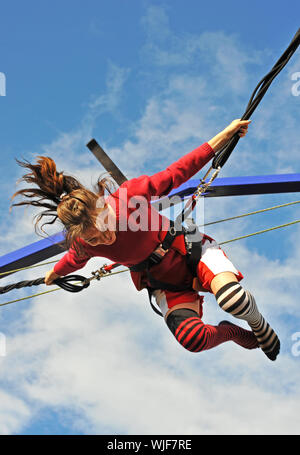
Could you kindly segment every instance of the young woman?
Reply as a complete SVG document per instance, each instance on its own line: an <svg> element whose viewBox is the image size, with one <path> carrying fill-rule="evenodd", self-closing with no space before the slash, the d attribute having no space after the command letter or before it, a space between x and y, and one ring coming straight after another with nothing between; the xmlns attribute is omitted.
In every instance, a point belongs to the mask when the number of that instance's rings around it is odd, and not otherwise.
<svg viewBox="0 0 300 455"><path fill-rule="evenodd" d="M51 158L39 156L36 164L16 160L19 165L30 170L21 180L36 184L39 188L28 188L17 191L13 197L20 195L29 199L14 205L31 205L47 208L38 215L35 225L36 231L39 222L46 216L52 217L52 221L42 224L53 224L58 218L64 226L67 252L45 276L45 285L51 285L55 279L73 272L83 267L91 257L102 256L131 268L144 261L155 251L163 254L162 260L151 267L151 277L159 282L168 283L172 288L151 290L168 326L179 343L190 352L200 352L211 348L230 340L247 349L261 348L269 359L275 360L279 352L280 344L278 337L259 311L253 295L239 284L243 276L230 261L215 240L204 234L202 240L202 254L196 266L197 286L186 259L187 253L186 239L183 233L176 236L167 251L162 251L161 246L170 227L170 220L158 213L150 204L151 197L163 196L189 179L212 159L216 151L220 150L237 132L241 138L246 135L250 121L236 119L222 131L210 140L181 158L166 169L151 176L143 175L125 182L117 190L112 192L109 179L98 179L94 192L86 188L75 178L57 171L55 163ZM217 326L204 324L202 320L202 309L203 297L198 294L199 289L213 293L220 308L235 317L247 321L251 331L224 320ZM144 271L131 271L131 276L137 289L153 287L153 283L149 282L149 275ZM105 190L109 190L109 196L105 195Z"/></svg>

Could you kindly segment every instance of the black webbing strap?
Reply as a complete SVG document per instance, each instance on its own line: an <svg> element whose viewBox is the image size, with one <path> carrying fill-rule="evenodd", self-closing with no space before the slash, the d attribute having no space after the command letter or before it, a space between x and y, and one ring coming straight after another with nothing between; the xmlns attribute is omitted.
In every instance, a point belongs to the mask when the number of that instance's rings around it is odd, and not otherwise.
<svg viewBox="0 0 300 455"><path fill-rule="evenodd" d="M155 313L156 313L160 316L163 317L163 314L156 308L152 302L152 292L154 289L149 288L151 287L147 287L148 295L150 304Z"/></svg>
<svg viewBox="0 0 300 455"><path fill-rule="evenodd" d="M168 250L171 247L172 243L177 235L184 233L187 250L186 258L188 267L192 275L193 276L197 276L197 266L202 254L202 237L196 241L193 241L193 235L200 235L197 225L188 226L188 230L181 225L180 229L175 230L175 225L173 221L170 221L170 228L166 235L164 240L161 244L164 250ZM150 304L154 311L161 316L163 316L161 312L152 304L152 295L153 291L158 289L167 290L171 292L180 292L192 289L190 285L178 285L161 281L153 277L153 276L150 270L153 266L161 262L164 256L160 256L159 254L152 253L143 261L131 267L130 270L138 272L146 271L147 277L149 284L147 288Z"/></svg>
<svg viewBox="0 0 300 455"><path fill-rule="evenodd" d="M161 262L164 256L159 254L160 253L154 251L144 260L139 263L132 266L130 268L131 271L138 272L145 270L147 270L151 267ZM179 230L175 230L174 223L171 219L170 221L170 225L166 235L160 246L163 251L168 251L174 241L175 237L183 233L182 228Z"/></svg>
<svg viewBox="0 0 300 455"><path fill-rule="evenodd" d="M199 231L198 226L194 225L190 226L188 231L186 231L185 238L186 245L187 251L187 264L190 271L193 276L197 278L197 267L202 255L202 241L203 237ZM193 240L194 235L199 240Z"/></svg>
<svg viewBox="0 0 300 455"><path fill-rule="evenodd" d="M191 287L186 285L179 286L174 284L168 283L155 279L148 268L147 271L146 269L148 279L150 283L150 287L155 290L156 289L167 290L171 292L180 292L185 291Z"/></svg>

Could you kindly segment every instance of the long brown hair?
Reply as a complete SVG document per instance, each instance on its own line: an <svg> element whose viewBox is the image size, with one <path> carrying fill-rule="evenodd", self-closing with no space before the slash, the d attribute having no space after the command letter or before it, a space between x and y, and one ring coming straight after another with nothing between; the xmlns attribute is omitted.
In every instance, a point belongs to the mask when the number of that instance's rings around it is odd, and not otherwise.
<svg viewBox="0 0 300 455"><path fill-rule="evenodd" d="M29 206L42 207L46 209L34 216L36 220L34 224L35 232L40 236L45 237L39 233L42 232L47 233L43 230L43 226L55 223L58 219L64 226L65 241L63 245L63 249L74 248L78 256L84 256L85 254L83 247L79 239L85 230L95 226L96 217L99 210L96 205L99 197L103 197L106 189L110 194L114 186L110 178L106 177L99 177L97 182L94 186L94 191L87 189L74 177L57 171L56 164L50 157L42 156L38 156L36 159L37 164L33 164L25 160L23 161L16 159L16 161L21 167L31 170L16 182L35 183L39 188L25 188L15 192L11 198L12 200L17 196L22 196L29 199L22 202L11 204L10 211L12 207L25 205ZM40 222L46 217L51 218L51 220L44 223L39 227Z"/></svg>

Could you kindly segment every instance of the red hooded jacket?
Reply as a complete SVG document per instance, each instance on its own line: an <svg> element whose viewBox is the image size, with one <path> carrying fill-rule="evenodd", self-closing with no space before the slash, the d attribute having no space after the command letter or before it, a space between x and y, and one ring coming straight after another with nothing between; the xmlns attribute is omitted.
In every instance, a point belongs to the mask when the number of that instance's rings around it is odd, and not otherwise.
<svg viewBox="0 0 300 455"><path fill-rule="evenodd" d="M107 197L106 202L113 207L117 219L116 241L111 245L104 245L92 246L86 243L83 239L79 239L86 253L85 257L78 258L74 249L70 248L66 254L54 265L54 272L61 276L69 274L85 266L89 259L96 256L103 257L128 267L145 260L162 241L169 227L169 219L157 212L150 204L151 197L157 196L162 197L191 178L213 158L214 151L207 142L181 158L162 171L150 176L144 175L124 182L117 191ZM152 275L161 281L169 282L175 284L184 284L193 280L183 256L186 252L182 234L174 240L171 248L164 258L162 262L151 269ZM144 276L139 272L131 272L131 277L138 291L147 284L141 281ZM186 297L188 302L190 297Z"/></svg>

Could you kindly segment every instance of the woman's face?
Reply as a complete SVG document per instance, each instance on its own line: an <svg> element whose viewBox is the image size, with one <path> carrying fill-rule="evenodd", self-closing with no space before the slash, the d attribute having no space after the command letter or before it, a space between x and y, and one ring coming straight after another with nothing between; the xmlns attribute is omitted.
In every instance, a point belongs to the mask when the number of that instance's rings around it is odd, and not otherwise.
<svg viewBox="0 0 300 455"><path fill-rule="evenodd" d="M92 246L95 246L103 244L105 245L109 245L113 244L116 240L116 233L111 231L107 230L103 232L99 231L96 227L94 227L87 230L82 237L85 242Z"/></svg>
<svg viewBox="0 0 300 455"><path fill-rule="evenodd" d="M85 242L92 246L95 246L103 244L105 245L109 245L113 244L116 240L115 224L114 223L115 217L115 213L108 203L105 211L99 209L99 218L97 218L98 228L95 225L87 230L82 237Z"/></svg>

